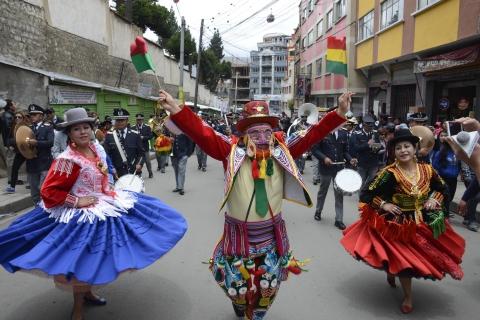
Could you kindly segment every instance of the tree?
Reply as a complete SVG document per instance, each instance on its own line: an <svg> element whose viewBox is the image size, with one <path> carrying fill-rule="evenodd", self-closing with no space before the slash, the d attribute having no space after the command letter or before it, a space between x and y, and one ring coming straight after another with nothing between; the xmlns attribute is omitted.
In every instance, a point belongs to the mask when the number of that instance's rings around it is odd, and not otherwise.
<svg viewBox="0 0 480 320"><path fill-rule="evenodd" d="M224 57L223 50L223 42L222 40L219 32L218 29L215 29L213 36L211 39L209 47L213 52L218 59L219 61Z"/></svg>
<svg viewBox="0 0 480 320"><path fill-rule="evenodd" d="M184 58L185 64L195 64L196 60L191 59L191 55L196 54L196 42L192 37L190 31L186 27L184 35ZM165 48L170 54L174 55L177 60L181 59L180 58L180 45L181 31L178 31L168 39L165 44Z"/></svg>
<svg viewBox="0 0 480 320"><path fill-rule="evenodd" d="M179 30L179 27L174 14L173 10L169 10L161 5L157 4L155 0L135 0L133 4L133 23L140 27L145 31L147 27L151 29L158 36L163 39L169 39L175 32ZM125 16L125 0L115 0L116 4L117 12L120 16Z"/></svg>

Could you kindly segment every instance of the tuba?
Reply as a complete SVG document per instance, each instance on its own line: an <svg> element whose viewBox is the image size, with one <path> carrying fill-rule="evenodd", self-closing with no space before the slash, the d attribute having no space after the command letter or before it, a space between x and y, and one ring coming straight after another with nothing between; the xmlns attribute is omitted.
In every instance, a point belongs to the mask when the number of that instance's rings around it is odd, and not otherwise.
<svg viewBox="0 0 480 320"><path fill-rule="evenodd" d="M289 128L287 132L287 137L288 137L296 131L291 131L299 124L301 120L301 116L307 115L307 118L306 122L311 125L315 125L318 121L318 117L319 113L317 107L312 103L304 103L299 107L298 112L298 116L293 122Z"/></svg>

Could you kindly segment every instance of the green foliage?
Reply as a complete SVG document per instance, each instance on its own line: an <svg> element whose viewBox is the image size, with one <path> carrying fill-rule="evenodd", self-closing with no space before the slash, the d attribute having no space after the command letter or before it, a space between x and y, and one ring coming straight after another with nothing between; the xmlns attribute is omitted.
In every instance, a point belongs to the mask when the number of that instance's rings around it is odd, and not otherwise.
<svg viewBox="0 0 480 320"><path fill-rule="evenodd" d="M161 5L157 4L155 0L136 0L133 2L132 15L133 23L145 30L148 28L152 30L159 38L159 45L163 47L178 60L180 56L180 27L176 20L175 13L172 8L169 10ZM185 62L188 63L191 61L187 58L196 51L196 45L188 29L185 32ZM118 14L125 17L125 0L115 0Z"/></svg>
<svg viewBox="0 0 480 320"><path fill-rule="evenodd" d="M196 60L191 59L190 55L196 54L196 42L192 37L190 31L186 28L184 36L185 40L184 45L184 58L185 64L196 64ZM167 40L165 44L165 48L170 54L174 55L178 61L180 57L180 44L181 32L177 31Z"/></svg>
<svg viewBox="0 0 480 320"><path fill-rule="evenodd" d="M216 28L213 35L213 36L211 39L209 47L213 52L218 59L219 60L220 60L224 57L223 50L223 43L219 32Z"/></svg>

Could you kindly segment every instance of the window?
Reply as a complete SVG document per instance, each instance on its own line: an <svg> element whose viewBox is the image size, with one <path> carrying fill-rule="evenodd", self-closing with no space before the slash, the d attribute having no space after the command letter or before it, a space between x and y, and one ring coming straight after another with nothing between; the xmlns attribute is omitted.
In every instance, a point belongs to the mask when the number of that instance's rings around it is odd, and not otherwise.
<svg viewBox="0 0 480 320"><path fill-rule="evenodd" d="M302 48L303 50L306 46L306 40L308 40L306 36L305 38L302 39Z"/></svg>
<svg viewBox="0 0 480 320"><path fill-rule="evenodd" d="M370 37L373 36L373 28L374 16L374 12L372 9L372 11L368 13L359 20L358 25L358 41L361 41Z"/></svg>
<svg viewBox="0 0 480 320"><path fill-rule="evenodd" d="M330 29L333 25L333 11L331 10L327 13L326 20L327 24L326 28L327 30Z"/></svg>
<svg viewBox="0 0 480 320"><path fill-rule="evenodd" d="M319 36L323 35L323 19L321 20L317 23L317 37L321 37Z"/></svg>
<svg viewBox="0 0 480 320"><path fill-rule="evenodd" d="M424 8L440 1L441 0L418 0L417 3L417 10L420 10Z"/></svg>
<svg viewBox="0 0 480 320"><path fill-rule="evenodd" d="M304 12L303 18L306 19L308 15L307 8L306 9L305 7Z"/></svg>
<svg viewBox="0 0 480 320"><path fill-rule="evenodd" d="M336 0L335 5L335 20L337 20L346 15L346 0Z"/></svg>
<svg viewBox="0 0 480 320"><path fill-rule="evenodd" d="M383 29L393 24L398 21L402 18L403 2L402 0L385 0L381 5L381 22L380 29Z"/></svg>
<svg viewBox="0 0 480 320"><path fill-rule="evenodd" d="M312 29L308 34L308 46L311 46L314 42L314 32Z"/></svg>
<svg viewBox="0 0 480 320"><path fill-rule="evenodd" d="M310 0L309 3L309 12L313 12L314 6L314 0Z"/></svg>
<svg viewBox="0 0 480 320"><path fill-rule="evenodd" d="M300 71L300 75L305 75L305 67L301 67Z"/></svg>
<svg viewBox="0 0 480 320"><path fill-rule="evenodd" d="M322 58L318 58L320 59L317 59L315 63L316 67L316 74L314 75L318 76L321 76L322 72Z"/></svg>
<svg viewBox="0 0 480 320"><path fill-rule="evenodd" d="M308 64L310 65L307 65L307 72L306 72L307 74L305 75L310 76L312 75L312 64Z"/></svg>

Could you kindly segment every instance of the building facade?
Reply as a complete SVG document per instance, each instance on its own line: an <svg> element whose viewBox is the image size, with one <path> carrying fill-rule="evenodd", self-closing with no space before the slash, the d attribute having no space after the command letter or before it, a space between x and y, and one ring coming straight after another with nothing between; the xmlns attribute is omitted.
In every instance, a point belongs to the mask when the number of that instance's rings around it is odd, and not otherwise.
<svg viewBox="0 0 480 320"><path fill-rule="evenodd" d="M263 42L257 44L258 50L250 52L250 69L249 80L250 98L256 100L264 100L269 102L270 111L275 114L281 114L282 110L282 80L284 79L287 69L287 46L290 36L282 34L268 34L263 37Z"/></svg>
<svg viewBox="0 0 480 320"><path fill-rule="evenodd" d="M231 63L232 79L230 79L229 94L229 104L232 110L242 109L244 104L250 101L250 75L249 77L250 71L249 58L237 58L234 57L230 58L224 58Z"/></svg>
<svg viewBox="0 0 480 320"><path fill-rule="evenodd" d="M294 106L294 97L295 83L294 79L295 65L295 42L293 38L289 40L287 50L287 68L284 79L282 81L282 111L286 113L290 116Z"/></svg>
<svg viewBox="0 0 480 320"><path fill-rule="evenodd" d="M356 68L361 71L367 80L368 92L368 108L405 119L406 114L414 107L421 107L425 109L430 118L431 122L475 114L478 119L480 113L478 100L480 93L480 1L467 0L356 0L357 19Z"/></svg>
<svg viewBox="0 0 480 320"><path fill-rule="evenodd" d="M154 75L150 72L138 74L131 63L129 48L136 36L142 35L143 30L120 17L104 0L65 1L45 0L1 0L0 5L0 20L3 24L0 33L0 97L14 99L20 109L25 109L31 103L53 107L59 115L72 106L80 105L98 113L102 117L112 114L113 108L121 107L129 110L131 114L141 112L147 115L153 114L159 87ZM152 57L161 88L177 95L180 72L176 61L164 53L163 49L153 42L148 41L149 51ZM194 98L195 80L188 72L184 71L184 88L186 100ZM211 96L210 91L200 84L199 89L199 103L209 104Z"/></svg>
<svg viewBox="0 0 480 320"><path fill-rule="evenodd" d="M328 108L335 106L339 95L348 90L355 92L352 105L352 110L357 116L365 113L366 100L365 95L366 82L362 74L356 72L353 58L355 50L355 1L345 0L302 0L299 4L299 26L293 36L296 40L295 85L295 97L297 105L306 102L312 102L319 107ZM327 72L326 67L327 38L332 36L339 38L346 37L347 53L348 77Z"/></svg>

